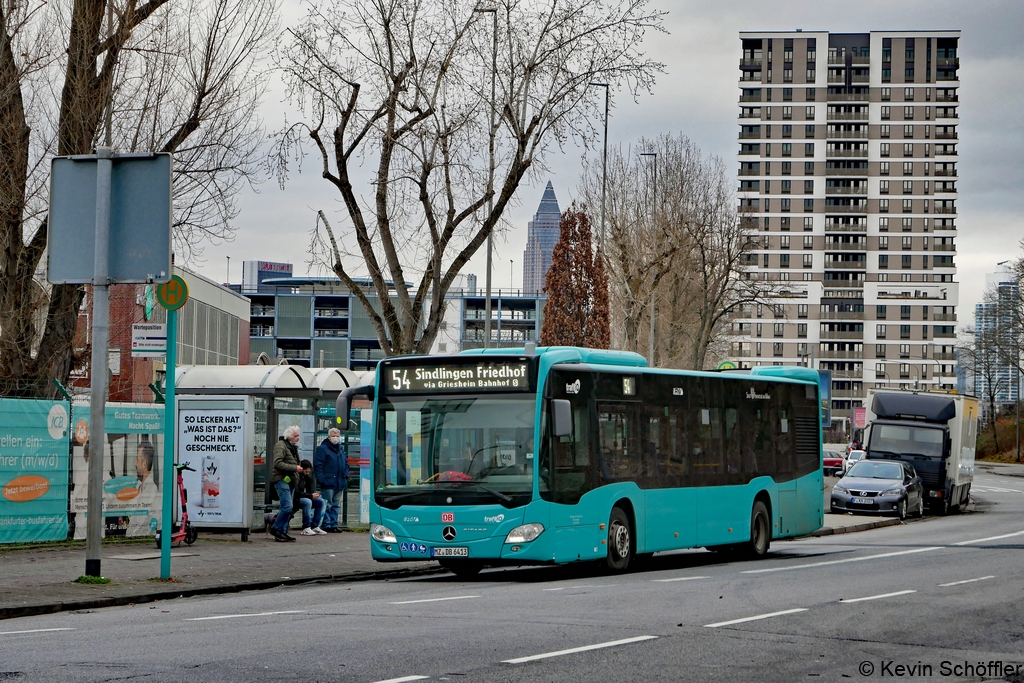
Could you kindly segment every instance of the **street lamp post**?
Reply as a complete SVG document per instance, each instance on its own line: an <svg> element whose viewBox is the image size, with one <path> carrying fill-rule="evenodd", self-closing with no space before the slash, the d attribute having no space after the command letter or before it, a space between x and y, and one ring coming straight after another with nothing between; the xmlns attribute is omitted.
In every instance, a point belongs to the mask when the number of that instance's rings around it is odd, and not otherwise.
<svg viewBox="0 0 1024 683"><path fill-rule="evenodd" d="M602 166L602 192L601 223L600 240L599 245L603 253L605 253L606 197L607 161L608 137L608 124L610 92L610 85L607 83L592 82L588 85L605 88L604 132Z"/></svg>
<svg viewBox="0 0 1024 683"><path fill-rule="evenodd" d="M652 281L649 308L650 308L650 325L649 362L652 367L654 365L655 343L655 276L652 268ZM657 152L646 152L639 155L653 157L654 166L653 173L652 212L652 226L656 224L657 204Z"/></svg>
<svg viewBox="0 0 1024 683"><path fill-rule="evenodd" d="M514 287L514 276L513 272L514 268L514 260L509 258L510 264L510 281L509 294L511 297Z"/></svg>
<svg viewBox="0 0 1024 683"><path fill-rule="evenodd" d="M495 158L495 90L497 47L497 8L474 8L474 12L492 14L493 35L492 40L492 59L489 127L489 170L487 186L487 191L489 196L487 206L487 217L490 218L493 211L493 201ZM486 275L485 280L486 290L485 313L485 333L484 348L489 348L491 340L491 328L492 306L491 298L492 284L493 225L487 236Z"/></svg>

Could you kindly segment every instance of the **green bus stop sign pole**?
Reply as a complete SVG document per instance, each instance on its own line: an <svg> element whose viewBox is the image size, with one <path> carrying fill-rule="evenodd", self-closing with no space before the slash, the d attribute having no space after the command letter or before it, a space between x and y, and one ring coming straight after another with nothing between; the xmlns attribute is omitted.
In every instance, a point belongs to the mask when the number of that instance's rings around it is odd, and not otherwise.
<svg viewBox="0 0 1024 683"><path fill-rule="evenodd" d="M186 303L188 296L187 286L183 279L176 275L168 282L157 289L157 297L160 304L167 309L167 337L165 382L164 459L163 467L164 481L161 521L161 579L171 579L171 544L173 528L173 516L174 494L177 479L174 467L176 351L177 311Z"/></svg>

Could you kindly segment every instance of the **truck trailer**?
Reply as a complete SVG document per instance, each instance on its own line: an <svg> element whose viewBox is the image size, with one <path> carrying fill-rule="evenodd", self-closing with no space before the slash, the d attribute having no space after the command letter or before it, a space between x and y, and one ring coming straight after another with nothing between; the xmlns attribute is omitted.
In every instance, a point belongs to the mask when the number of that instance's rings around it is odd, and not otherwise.
<svg viewBox="0 0 1024 683"><path fill-rule="evenodd" d="M880 390L867 391L867 432L865 438L866 458L901 460L912 465L924 483L927 505L942 514L960 509L968 503L974 472L978 414L977 397L940 392Z"/></svg>

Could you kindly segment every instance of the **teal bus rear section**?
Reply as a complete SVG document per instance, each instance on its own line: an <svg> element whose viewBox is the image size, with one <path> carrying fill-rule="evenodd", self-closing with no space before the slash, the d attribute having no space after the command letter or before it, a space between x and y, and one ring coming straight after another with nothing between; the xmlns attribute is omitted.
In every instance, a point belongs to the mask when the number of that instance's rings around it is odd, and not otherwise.
<svg viewBox="0 0 1024 683"><path fill-rule="evenodd" d="M777 366L756 368L749 372L698 372L648 368L641 355L553 346L530 354L515 350L470 352L448 357L389 359L380 363L376 388L370 512L372 557L381 561L437 559L457 572L473 573L484 565L562 563L602 559L613 569L624 569L635 556L683 548L742 549L761 556L771 540L810 533L821 526L823 509L818 374L807 368ZM571 416L568 431L556 437L555 410Z"/></svg>

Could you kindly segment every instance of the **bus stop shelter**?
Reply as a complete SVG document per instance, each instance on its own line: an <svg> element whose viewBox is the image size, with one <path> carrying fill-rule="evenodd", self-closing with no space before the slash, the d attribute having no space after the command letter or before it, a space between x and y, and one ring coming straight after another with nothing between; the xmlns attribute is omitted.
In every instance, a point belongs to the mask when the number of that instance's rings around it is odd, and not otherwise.
<svg viewBox="0 0 1024 683"><path fill-rule="evenodd" d="M358 373L345 368L307 368L295 365L251 365L245 366L199 365L177 367L175 387L176 394L181 397L218 396L251 396L254 400L255 437L252 456L253 476L253 503L258 509L269 510L272 505L271 488L267 484L271 478L273 447L286 426L294 424L300 426L301 434L299 445L300 457L312 459L315 448L333 422L333 408L338 395L346 388L372 382L372 373Z"/></svg>

